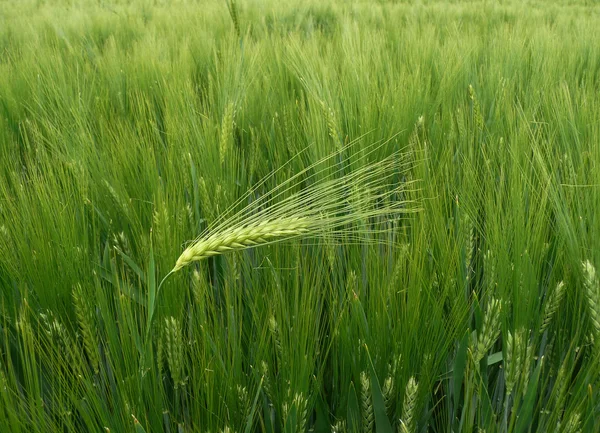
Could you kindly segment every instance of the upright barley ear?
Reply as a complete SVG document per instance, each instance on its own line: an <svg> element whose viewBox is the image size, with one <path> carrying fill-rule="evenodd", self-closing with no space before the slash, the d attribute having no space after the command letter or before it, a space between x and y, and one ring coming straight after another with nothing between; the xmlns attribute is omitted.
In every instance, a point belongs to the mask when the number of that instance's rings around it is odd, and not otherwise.
<svg viewBox="0 0 600 433"><path fill-rule="evenodd" d="M414 377L411 376L406 386L403 403L401 419L400 419L398 431L400 433L416 433L416 425L415 414L416 402L418 391L418 384Z"/></svg>
<svg viewBox="0 0 600 433"><path fill-rule="evenodd" d="M473 357L475 363L479 363L491 348L495 342L500 332L500 324L501 302L493 297L488 306L488 308L484 317L482 328L478 335L477 341Z"/></svg>
<svg viewBox="0 0 600 433"><path fill-rule="evenodd" d="M283 361L283 357L284 353L281 341L281 336L279 327L277 322L274 316L269 317L269 329L271 333L276 350L277 356L278 361L280 366Z"/></svg>
<svg viewBox="0 0 600 433"><path fill-rule="evenodd" d="M386 413L389 415L391 412L391 407L393 402L394 392L394 379L392 375L390 375L384 380L382 391Z"/></svg>
<svg viewBox="0 0 600 433"><path fill-rule="evenodd" d="M344 420L337 420L331 427L331 433L345 433L347 432L346 423Z"/></svg>
<svg viewBox="0 0 600 433"><path fill-rule="evenodd" d="M337 149L340 149L342 146L342 141L339 135L337 128L337 124L335 115L334 111L330 107L326 105L324 101L320 101L321 108L325 117L327 125L329 135L332 139Z"/></svg>
<svg viewBox="0 0 600 433"><path fill-rule="evenodd" d="M520 375L523 363L523 358L525 346L525 334L526 332L524 328L520 328L513 334L508 330L506 343L507 345L506 352L505 367L504 371L506 384L506 392L507 396L510 396L517 382Z"/></svg>
<svg viewBox="0 0 600 433"><path fill-rule="evenodd" d="M93 307L84 293L81 284L76 284L73 288L72 293L77 321L83 337L84 347L94 373L99 373L99 345L97 331L97 326L95 322Z"/></svg>
<svg viewBox="0 0 600 433"><path fill-rule="evenodd" d="M559 307L561 303L564 296L565 290L565 285L563 281L560 281L556 286L554 290L550 293L548 297L544 308L544 312L543 321L539 331L540 335L544 333L548 327L552 319Z"/></svg>
<svg viewBox="0 0 600 433"><path fill-rule="evenodd" d="M270 405L274 401L273 397L273 391L272 384L270 380L269 368L267 362L263 360L261 363L261 372L263 379L263 388L268 399Z"/></svg>
<svg viewBox="0 0 600 433"><path fill-rule="evenodd" d="M220 163L222 167L228 158L233 144L233 133L234 121L235 107L233 103L229 103L225 108L222 121L221 128L221 133L219 143L219 151Z"/></svg>
<svg viewBox="0 0 600 433"><path fill-rule="evenodd" d="M534 360L535 346L533 341L529 341L526 348L525 353L525 357L524 361L523 368L520 374L521 374L522 387L521 387L523 395L524 396L527 390L530 376L529 372L530 372L532 364Z"/></svg>
<svg viewBox="0 0 600 433"><path fill-rule="evenodd" d="M561 364L558 370L556 377L555 385L552 392L552 399L554 403L555 407L562 407L564 406L567 393L570 384L570 380L571 370L569 364L570 358L566 357Z"/></svg>
<svg viewBox="0 0 600 433"><path fill-rule="evenodd" d="M484 128L484 121L483 116L476 94L472 85L469 85L468 89L469 97L472 102L472 107L473 121L478 131L482 132Z"/></svg>
<svg viewBox="0 0 600 433"><path fill-rule="evenodd" d="M569 417L569 418L561 430L561 433L579 433L582 431L580 427L581 427L581 414L578 412L572 412Z"/></svg>
<svg viewBox="0 0 600 433"><path fill-rule="evenodd" d="M248 394L247 388L238 384L236 387L236 391L237 393L239 410L241 411L242 417L245 420L250 413L251 405L250 398Z"/></svg>
<svg viewBox="0 0 600 433"><path fill-rule="evenodd" d="M592 334L596 343L600 341L600 287L596 273L595 267L593 265L588 259L582 265L584 280L586 300L587 302L588 312L592 326Z"/></svg>
<svg viewBox="0 0 600 433"><path fill-rule="evenodd" d="M52 344L58 349L58 353L67 354L72 350L71 341L64 327L51 310L46 310L46 313L39 313L41 328L47 336Z"/></svg>
<svg viewBox="0 0 600 433"><path fill-rule="evenodd" d="M362 421L363 429L363 433L370 433L373 431L374 421L374 412L372 404L371 393L371 387L369 375L366 371L360 373L361 393Z"/></svg>
<svg viewBox="0 0 600 433"><path fill-rule="evenodd" d="M469 280L473 269L473 265L472 261L473 257L474 241L474 227L469 216L465 213L462 218L461 225L461 241L464 243L465 259L464 267L465 271L466 279Z"/></svg>
<svg viewBox="0 0 600 433"><path fill-rule="evenodd" d="M165 318L164 334L165 338L164 348L166 355L167 363L175 388L185 384L186 381L183 376L183 369L184 365L183 354L183 341L181 327L179 321L173 317Z"/></svg>
<svg viewBox="0 0 600 433"><path fill-rule="evenodd" d="M304 433L306 430L308 418L308 402L302 393L296 393L293 398L291 405L295 410L296 416L296 428L294 433ZM287 415L284 417L287 418Z"/></svg>
<svg viewBox="0 0 600 433"><path fill-rule="evenodd" d="M241 38L241 26L240 26L238 10L236 0L228 0L227 3L228 9L231 17L235 32L238 38Z"/></svg>
<svg viewBox="0 0 600 433"><path fill-rule="evenodd" d="M216 206L214 202L215 199L210 197L204 176L198 179L198 191L200 198L202 209L203 215L206 220L207 217L210 221L215 218L215 210Z"/></svg>

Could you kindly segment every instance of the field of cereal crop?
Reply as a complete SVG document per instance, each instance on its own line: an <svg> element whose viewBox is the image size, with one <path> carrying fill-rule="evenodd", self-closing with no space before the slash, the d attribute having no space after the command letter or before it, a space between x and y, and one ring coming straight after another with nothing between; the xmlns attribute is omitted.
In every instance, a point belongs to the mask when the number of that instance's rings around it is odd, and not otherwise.
<svg viewBox="0 0 600 433"><path fill-rule="evenodd" d="M588 0L509 1L191 0L0 0L0 431L12 433L106 432L117 433L252 433L597 432L600 421L600 141L600 5Z"/></svg>

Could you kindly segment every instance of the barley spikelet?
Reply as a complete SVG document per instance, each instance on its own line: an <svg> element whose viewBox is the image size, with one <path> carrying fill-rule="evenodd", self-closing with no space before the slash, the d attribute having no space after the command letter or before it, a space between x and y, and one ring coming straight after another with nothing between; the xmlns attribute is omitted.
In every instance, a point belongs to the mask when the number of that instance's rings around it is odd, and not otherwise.
<svg viewBox="0 0 600 433"><path fill-rule="evenodd" d="M386 413L389 415L391 412L391 407L393 402L394 392L394 378L390 375L384 380L382 391Z"/></svg>
<svg viewBox="0 0 600 433"><path fill-rule="evenodd" d="M530 375L529 373L531 369L532 363L534 360L534 355L535 347L533 342L529 342L526 349L525 353L525 357L523 367L521 374L522 387L521 387L523 395L524 396L528 387L528 384Z"/></svg>
<svg viewBox="0 0 600 433"><path fill-rule="evenodd" d="M401 417L399 424L399 433L415 433L416 429L415 411L416 405L416 400L418 392L418 382L411 376L406 386Z"/></svg>
<svg viewBox="0 0 600 433"><path fill-rule="evenodd" d="M374 414L371 397L371 387L369 375L366 371L362 371L360 376L361 390L362 423L363 427L363 433L370 433L373 431L374 421Z"/></svg>
<svg viewBox="0 0 600 433"><path fill-rule="evenodd" d="M283 361L283 354L284 356L281 340L280 330L277 322L273 315L269 319L269 329L271 333L276 350L278 362L280 366Z"/></svg>
<svg viewBox="0 0 600 433"><path fill-rule="evenodd" d="M507 344L504 375L505 373L506 389L506 394L510 396L520 376L523 360L525 340L525 329L523 328L517 330L514 335L508 330L507 337Z"/></svg>
<svg viewBox="0 0 600 433"><path fill-rule="evenodd" d="M263 379L263 388L268 399L271 405L273 401L273 392L272 385L270 379L269 368L267 362L263 360L261 363L261 371Z"/></svg>
<svg viewBox="0 0 600 433"><path fill-rule="evenodd" d="M209 195L208 190L205 179L201 176L198 180L198 193L200 197L200 201L205 218L207 217L212 219L214 216L214 211L213 202Z"/></svg>
<svg viewBox="0 0 600 433"><path fill-rule="evenodd" d="M97 332L97 328L94 317L93 307L84 293L80 284L78 284L73 287L72 293L77 321L82 334L85 350L92 368L95 373L99 373L99 346Z"/></svg>
<svg viewBox="0 0 600 433"><path fill-rule="evenodd" d="M165 325L164 330L165 340L164 349L166 353L167 362L173 383L175 388L185 384L185 381L183 377L183 368L184 364L183 359L183 340L179 321L173 317L165 318Z"/></svg>
<svg viewBox="0 0 600 433"><path fill-rule="evenodd" d="M202 274L196 269L193 273L192 282L192 293L195 301L197 305L202 305L204 300L205 295L208 289L206 280Z"/></svg>
<svg viewBox="0 0 600 433"><path fill-rule="evenodd" d="M462 139L466 137L466 129L465 125L464 116L460 109L457 109L456 114L456 121L457 125L458 137Z"/></svg>
<svg viewBox="0 0 600 433"><path fill-rule="evenodd" d="M565 403L565 400L569 386L571 371L569 367L569 363L570 359L567 357L561 364L560 368L558 370L556 378L556 384L553 389L552 396L553 401L556 407L563 407Z"/></svg>
<svg viewBox="0 0 600 433"><path fill-rule="evenodd" d="M476 364L484 357L494 344L500 332L500 320L501 304L499 300L492 298L488 307L486 314L485 314L481 331L478 335L476 347L474 353L474 360Z"/></svg>
<svg viewBox="0 0 600 433"><path fill-rule="evenodd" d="M223 116L221 127L221 133L219 143L219 154L221 166L223 165L228 157L232 147L233 136L234 116L234 103L229 103L226 107Z"/></svg>
<svg viewBox="0 0 600 433"><path fill-rule="evenodd" d="M595 268L589 260L582 263L586 298L588 309L588 313L592 326L592 333L595 341L600 341L600 287Z"/></svg>
<svg viewBox="0 0 600 433"><path fill-rule="evenodd" d="M549 295L545 305L544 312L543 321L539 331L540 334L543 334L548 327L554 315L558 309L564 295L565 291L565 285L563 281L560 281L556 286L554 290Z"/></svg>
<svg viewBox="0 0 600 433"><path fill-rule="evenodd" d="M283 111L283 136L285 145L288 151L289 155L293 155L297 153L297 150L294 145L294 141L292 139L292 132L291 125L293 124L292 119L292 111L290 107L286 106Z"/></svg>
<svg viewBox="0 0 600 433"><path fill-rule="evenodd" d="M247 387L239 385L236 385L236 389L238 400L238 406L243 419L246 419L250 413L251 407L251 402L248 394Z"/></svg>
<svg viewBox="0 0 600 433"><path fill-rule="evenodd" d="M482 132L484 128L484 121L480 106L475 93L473 86L469 85L468 89L469 97L472 102L473 116L473 120L476 127L479 132Z"/></svg>
<svg viewBox="0 0 600 433"><path fill-rule="evenodd" d="M492 251L488 250L484 255L484 261L485 277L487 285L490 290L493 290L496 285L497 280L496 277L496 261L494 255Z"/></svg>
<svg viewBox="0 0 600 433"><path fill-rule="evenodd" d="M461 240L464 244L465 256L465 264L464 262L466 279L469 280L472 272L473 266L472 262L474 243L474 228L470 218L467 214L464 214L461 223Z"/></svg>
<svg viewBox="0 0 600 433"><path fill-rule="evenodd" d="M570 414L569 418L561 430L562 433L581 433L581 414L578 412L574 412Z"/></svg>
<svg viewBox="0 0 600 433"><path fill-rule="evenodd" d="M342 141L339 135L336 124L336 120L334 112L331 108L326 105L324 101L321 101L321 108L324 114L326 121L329 135L332 139L337 149L341 149L342 145Z"/></svg>
<svg viewBox="0 0 600 433"><path fill-rule="evenodd" d="M292 404L296 411L297 420L295 433L305 433L307 425L308 406L308 402L302 393L296 393L293 399Z"/></svg>
<svg viewBox="0 0 600 433"><path fill-rule="evenodd" d="M39 313L41 328L48 338L51 343L59 352L57 353L66 354L71 351L71 342L65 329L61 322L59 321L51 310L47 310L43 313Z"/></svg>
<svg viewBox="0 0 600 433"><path fill-rule="evenodd" d="M241 38L241 28L240 26L238 10L236 0L228 0L227 4L230 15L234 28L236 34L238 38Z"/></svg>
<svg viewBox="0 0 600 433"><path fill-rule="evenodd" d="M344 420L337 420L336 423L331 426L331 433L345 433L347 432L346 423Z"/></svg>

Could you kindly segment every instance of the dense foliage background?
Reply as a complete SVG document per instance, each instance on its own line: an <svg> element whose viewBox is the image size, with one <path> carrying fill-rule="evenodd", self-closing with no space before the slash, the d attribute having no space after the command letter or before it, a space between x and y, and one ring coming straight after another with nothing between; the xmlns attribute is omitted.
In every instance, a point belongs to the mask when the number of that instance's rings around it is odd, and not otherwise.
<svg viewBox="0 0 600 433"><path fill-rule="evenodd" d="M600 418L600 288L595 270L600 263L600 7L585 1L504 2L480 1L357 2L353 1L26 1L0 1L0 432L388 432L595 432ZM414 159L405 179L418 181L420 212L391 227L388 242L363 244L332 237L299 240L223 255L181 270L163 285L151 326L147 307L156 295L156 284L173 266L186 241L196 237L257 181L306 150L265 182L264 191L353 140L360 146L385 141L370 163L401 147Z"/></svg>

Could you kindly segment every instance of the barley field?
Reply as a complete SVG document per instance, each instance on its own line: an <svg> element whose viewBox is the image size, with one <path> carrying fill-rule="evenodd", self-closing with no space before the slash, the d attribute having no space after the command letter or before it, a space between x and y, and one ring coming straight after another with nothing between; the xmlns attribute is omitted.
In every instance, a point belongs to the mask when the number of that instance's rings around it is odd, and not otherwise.
<svg viewBox="0 0 600 433"><path fill-rule="evenodd" d="M524 433L528 432L595 433L600 427L600 4L583 0L511 1L191 0L0 0L0 433L190 433L402 433L449 432Z"/></svg>

